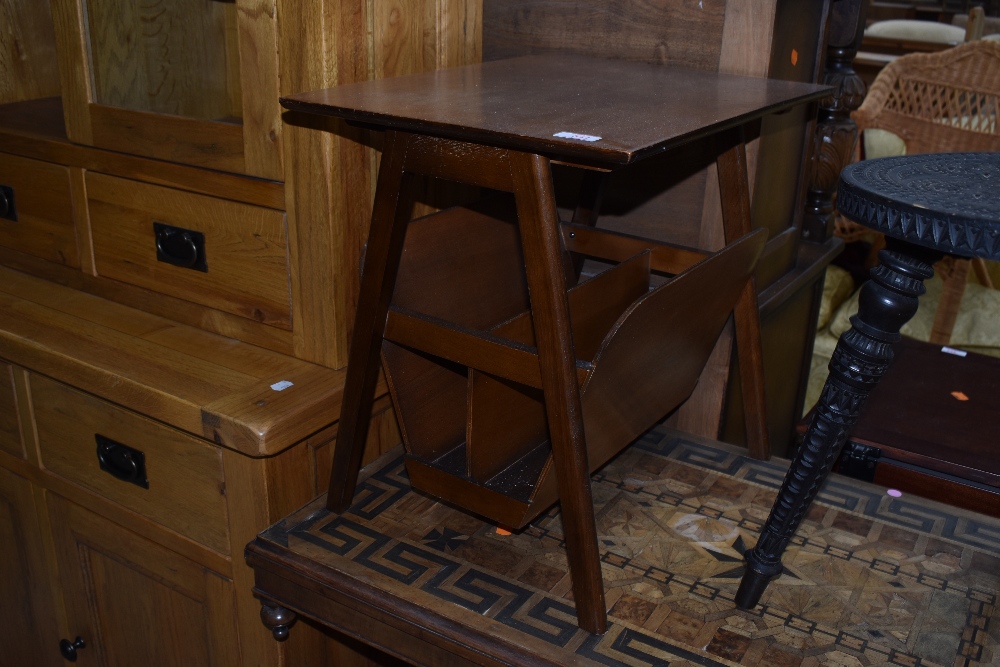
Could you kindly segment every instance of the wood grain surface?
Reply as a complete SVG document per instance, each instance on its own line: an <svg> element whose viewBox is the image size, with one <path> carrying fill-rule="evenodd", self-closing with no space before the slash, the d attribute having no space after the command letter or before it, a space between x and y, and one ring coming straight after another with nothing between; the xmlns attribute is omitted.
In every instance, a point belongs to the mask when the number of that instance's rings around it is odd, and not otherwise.
<svg viewBox="0 0 1000 667"><path fill-rule="evenodd" d="M0 79L0 104L47 97L58 95L60 86L58 65L55 50L55 40L49 3L32 0L8 0L0 5L0 24L3 28L0 32L0 71L3 75Z"/></svg>
<svg viewBox="0 0 1000 667"><path fill-rule="evenodd" d="M19 458L26 458L21 436L18 411L14 388L14 370L11 365L0 362L0 450Z"/></svg>
<svg viewBox="0 0 1000 667"><path fill-rule="evenodd" d="M549 55L520 58L323 90L282 98L287 108L428 134L606 164L626 164L769 113L820 97L828 88L823 86L740 77L686 69L578 56ZM555 137L560 131L599 137L595 141Z"/></svg>
<svg viewBox="0 0 1000 667"><path fill-rule="evenodd" d="M225 555L230 553L222 460L219 448L167 428L141 416L126 411L38 375L31 375L30 382L43 467L57 474ZM96 433L144 453L149 485L147 489L118 479L100 468L96 450Z"/></svg>
<svg viewBox="0 0 1000 667"><path fill-rule="evenodd" d="M193 434L205 437L254 457L275 454L338 419L343 372L325 368L162 318L6 269L0 269L0 303L5 316L0 319L0 356ZM280 392L269 387L279 379L291 380L294 385ZM386 391L380 383L379 396Z"/></svg>
<svg viewBox="0 0 1000 667"><path fill-rule="evenodd" d="M278 328L291 329L290 297L288 287L286 218L281 212L88 172L86 182L97 274L222 310ZM157 246L153 228L155 222L204 233L207 272L179 267L157 260Z"/></svg>
<svg viewBox="0 0 1000 667"><path fill-rule="evenodd" d="M0 219L0 245L15 249L49 261L74 267L80 266L74 227L74 212L70 189L69 170L63 166L20 157L12 155L0 154L0 183L13 189L17 221Z"/></svg>

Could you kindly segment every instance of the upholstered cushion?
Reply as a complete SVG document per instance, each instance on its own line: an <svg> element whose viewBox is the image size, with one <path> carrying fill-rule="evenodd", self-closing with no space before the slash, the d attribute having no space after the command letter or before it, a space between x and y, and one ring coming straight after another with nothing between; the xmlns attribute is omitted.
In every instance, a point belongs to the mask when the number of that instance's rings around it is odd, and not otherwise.
<svg viewBox="0 0 1000 667"><path fill-rule="evenodd" d="M905 19L894 19L875 22L866 28L864 36L913 40L940 43L962 43L966 37L964 28L937 22Z"/></svg>
<svg viewBox="0 0 1000 667"><path fill-rule="evenodd" d="M951 346L996 356L1000 355L1000 290L989 289L977 284L968 283L951 338ZM914 318L902 328L903 335L925 341L929 340L931 330L943 283L936 275L925 283L927 291L920 299L920 307ZM858 292L855 292L837 311L830 321L829 332L837 338L851 327L849 318L858 311Z"/></svg>
<svg viewBox="0 0 1000 667"><path fill-rule="evenodd" d="M842 268L831 264L825 271L824 288L818 316L817 329L823 329L828 325L833 314L840 306L854 292L854 282L849 272Z"/></svg>
<svg viewBox="0 0 1000 667"><path fill-rule="evenodd" d="M906 144L900 136L890 131L877 128L869 128L862 133L864 144L864 155L866 159L895 156L906 154Z"/></svg>

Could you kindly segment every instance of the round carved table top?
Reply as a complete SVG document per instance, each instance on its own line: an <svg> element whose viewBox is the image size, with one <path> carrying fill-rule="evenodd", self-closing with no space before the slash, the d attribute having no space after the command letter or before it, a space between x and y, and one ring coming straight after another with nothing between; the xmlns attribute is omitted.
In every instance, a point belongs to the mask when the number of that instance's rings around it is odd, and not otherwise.
<svg viewBox="0 0 1000 667"><path fill-rule="evenodd" d="M838 210L849 219L889 236L961 256L1000 259L1000 153L940 153L903 156L866 160L849 165L842 172L837 197Z"/></svg>

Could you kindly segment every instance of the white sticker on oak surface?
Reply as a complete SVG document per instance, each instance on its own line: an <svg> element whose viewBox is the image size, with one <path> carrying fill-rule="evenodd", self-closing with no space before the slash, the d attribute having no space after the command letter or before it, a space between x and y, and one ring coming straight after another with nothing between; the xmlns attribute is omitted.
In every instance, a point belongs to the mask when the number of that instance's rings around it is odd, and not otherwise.
<svg viewBox="0 0 1000 667"><path fill-rule="evenodd" d="M282 391L294 385L292 381L283 380L270 385L270 388L275 391Z"/></svg>
<svg viewBox="0 0 1000 667"><path fill-rule="evenodd" d="M599 141L602 137L592 135L582 134L562 131L564 132L559 132L553 135L553 137L579 140L589 142Z"/></svg>
<svg viewBox="0 0 1000 667"><path fill-rule="evenodd" d="M966 351L953 348L945 346L941 348L941 352L961 357L966 357L967 353Z"/></svg>

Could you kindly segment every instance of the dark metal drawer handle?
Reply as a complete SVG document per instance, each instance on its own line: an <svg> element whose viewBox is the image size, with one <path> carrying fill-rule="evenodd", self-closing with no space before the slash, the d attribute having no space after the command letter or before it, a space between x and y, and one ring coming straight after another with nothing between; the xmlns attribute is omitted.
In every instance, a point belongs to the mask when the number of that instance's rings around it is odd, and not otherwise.
<svg viewBox="0 0 1000 667"><path fill-rule="evenodd" d="M0 184L0 218L17 222L18 218L15 205L14 192L13 188L9 186Z"/></svg>
<svg viewBox="0 0 1000 667"><path fill-rule="evenodd" d="M86 648L86 642L78 635L73 642L63 638L60 642L60 652L63 658L70 662L76 662L78 657L78 651L81 649Z"/></svg>
<svg viewBox="0 0 1000 667"><path fill-rule="evenodd" d="M100 468L120 480L148 489L149 485L145 467L145 457L143 452L120 443L99 434L95 434L97 445L97 455Z"/></svg>
<svg viewBox="0 0 1000 667"><path fill-rule="evenodd" d="M153 222L157 260L177 266L196 270L204 272L208 271L205 253L205 235L201 232L177 227L157 222Z"/></svg>

